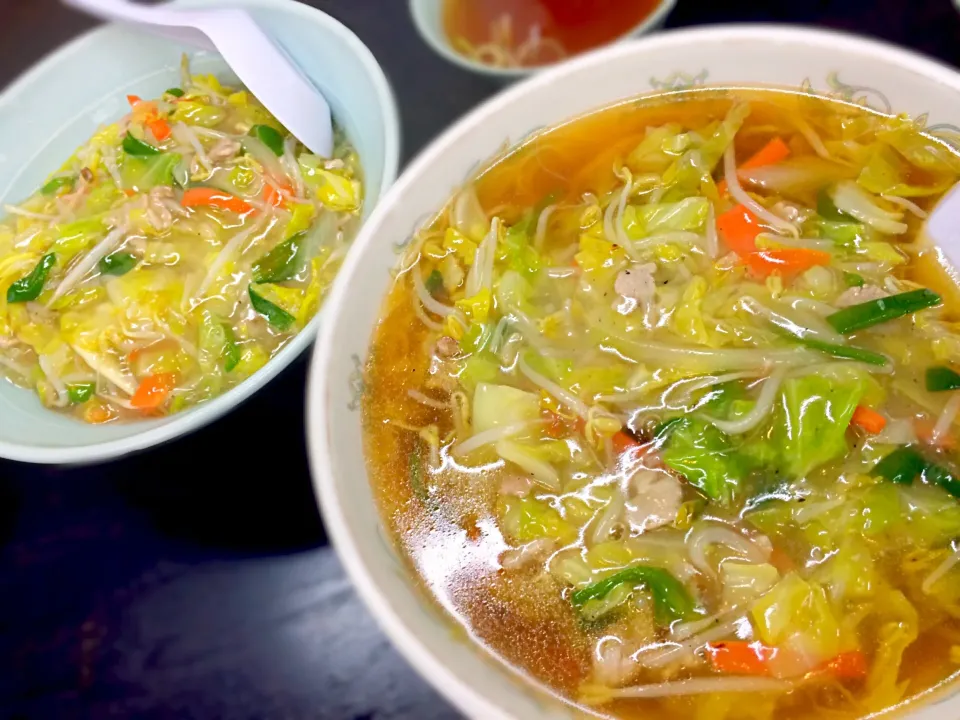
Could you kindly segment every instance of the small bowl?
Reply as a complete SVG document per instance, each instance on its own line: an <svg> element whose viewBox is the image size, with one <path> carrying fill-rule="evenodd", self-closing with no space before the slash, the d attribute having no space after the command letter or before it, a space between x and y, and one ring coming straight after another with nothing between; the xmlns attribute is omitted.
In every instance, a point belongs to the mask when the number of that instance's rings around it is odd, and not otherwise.
<svg viewBox="0 0 960 720"><path fill-rule="evenodd" d="M18 202L28 195L102 124L116 120L128 112L125 95L159 96L165 88L178 85L181 52L191 53L193 69L234 80L218 55L199 52L116 25L97 28L52 53L0 94L0 137L8 139L0 147L0 196L6 202ZM350 30L322 12L289 0L233 0L234 5L248 9L269 35L278 40L329 100L336 120L345 128L361 159L366 185L365 215L369 213L396 176L399 150L399 121L393 96L384 74L371 53ZM255 375L218 398L168 418L102 426L88 425L42 407L35 394L0 379L0 457L36 463L86 463L117 457L171 440L215 420L258 391L305 350L315 336L322 312ZM177 1L184 7L214 6L219 0Z"/></svg>
<svg viewBox="0 0 960 720"><path fill-rule="evenodd" d="M504 82L511 82L551 67L566 60L536 66L513 68L499 68L469 59L453 48L443 26L443 6L446 0L409 0L409 8L415 25L423 40L438 54L450 62L472 72ZM641 36L661 28L676 4L676 0L661 0L646 18L614 40L613 43Z"/></svg>
<svg viewBox="0 0 960 720"><path fill-rule="evenodd" d="M782 87L864 102L881 111L908 113L945 138L960 138L960 110L960 72L891 45L832 32L787 27L730 25L670 32L614 46L575 59L506 90L468 114L423 151L384 198L359 235L329 297L310 372L307 401L308 450L315 486L327 529L358 591L395 645L428 681L469 717L483 719L559 720L584 716L543 687L526 680L467 639L468 633L451 631L456 621L433 602L389 540L374 500L364 455L360 408L365 388L363 370L372 336L398 260L397 253L467 180L506 148L530 139L542 128L551 127L602 106L645 93L670 91L705 85ZM948 696L958 688L955 682L931 692L905 710L912 720L960 717L960 695Z"/></svg>

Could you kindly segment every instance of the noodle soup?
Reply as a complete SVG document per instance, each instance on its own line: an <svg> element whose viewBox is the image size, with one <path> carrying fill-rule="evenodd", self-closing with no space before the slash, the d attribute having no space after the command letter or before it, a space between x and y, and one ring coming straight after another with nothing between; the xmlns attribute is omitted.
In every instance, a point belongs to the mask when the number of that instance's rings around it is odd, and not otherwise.
<svg viewBox="0 0 960 720"><path fill-rule="evenodd" d="M332 158L314 156L244 88L224 86L213 75L191 75L185 61L181 83L152 101L129 95L130 113L101 129L21 204L6 206L7 217L0 222L0 378L34 390L45 406L92 424L170 415L213 398L251 377L312 320L358 226L363 197L358 155L338 130Z"/></svg>
<svg viewBox="0 0 960 720"><path fill-rule="evenodd" d="M454 49L468 59L498 68L534 67L552 63L611 42L627 33L651 14L659 4L659 0L581 0L574 2L558 0L444 0L443 18L445 31Z"/></svg>
<svg viewBox="0 0 960 720"><path fill-rule="evenodd" d="M704 90L623 103L540 134L485 171L414 240L384 305L366 366L363 417L368 467L381 514L411 566L440 605L498 657L577 704L623 718L854 718L885 710L951 678L960 659L959 478L955 457L960 390L957 289L918 235L924 216L960 176L960 156L907 120L840 103L780 91Z"/></svg>

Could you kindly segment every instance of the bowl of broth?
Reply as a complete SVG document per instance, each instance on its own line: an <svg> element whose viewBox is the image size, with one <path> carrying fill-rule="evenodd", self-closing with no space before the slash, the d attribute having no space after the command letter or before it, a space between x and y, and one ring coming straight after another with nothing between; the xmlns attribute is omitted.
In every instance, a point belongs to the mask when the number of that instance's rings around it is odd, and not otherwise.
<svg viewBox="0 0 960 720"><path fill-rule="evenodd" d="M660 28L675 5L675 0L580 0L576 2L561 0L487 0L483 2L468 0L410 0L410 11L420 35L433 50L449 61L471 71L505 80L515 79L612 42L646 34Z"/></svg>
<svg viewBox="0 0 960 720"><path fill-rule="evenodd" d="M426 149L407 169L362 231L332 293L313 360L308 397L308 446L320 507L345 566L377 620L418 671L470 718L523 718L860 718L891 710L910 718L955 717L960 585L960 476L955 453L960 405L958 289L922 236L923 219L960 176L960 75L953 69L885 44L836 33L780 27L729 26L673 32L605 49L534 77L474 110Z"/></svg>
<svg viewBox="0 0 960 720"><path fill-rule="evenodd" d="M2 156L4 212L0 228L0 456L35 462L91 462L151 446L203 426L246 399L298 356L311 342L322 302L360 224L395 177L398 159L398 122L390 88L372 55L349 30L319 11L281 0L255 0L242 4L321 89L333 108L337 141L331 157L314 156L243 87L217 54L189 50L115 25L97 29L62 48L21 77L0 97L0 123L11 142Z"/></svg>

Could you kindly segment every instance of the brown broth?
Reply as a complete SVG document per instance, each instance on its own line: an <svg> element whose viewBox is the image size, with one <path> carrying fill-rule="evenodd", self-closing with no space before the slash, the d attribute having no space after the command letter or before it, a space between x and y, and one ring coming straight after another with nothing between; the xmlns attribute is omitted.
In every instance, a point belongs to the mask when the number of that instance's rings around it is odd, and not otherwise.
<svg viewBox="0 0 960 720"><path fill-rule="evenodd" d="M517 65L532 66L555 61L562 57L577 54L613 41L640 23L659 4L657 0L481 0L444 0L444 30L456 48L480 53L476 59L496 65L497 54L482 54L484 46L496 46L513 54ZM538 33L543 40L535 45L528 42L527 49L521 49L532 33Z"/></svg>
<svg viewBox="0 0 960 720"><path fill-rule="evenodd" d="M470 473L443 470L414 484L407 459L420 439L409 429L435 425L441 439L456 431L449 411L428 407L408 395L409 390L422 390L431 374L431 348L436 336L412 312L415 297L408 282L397 282L386 300L367 363L363 412L366 454L374 493L389 532L432 598L480 643L505 662L573 701L590 670L591 647L604 631L582 627L551 577L538 567L510 574L502 571L498 559L509 545L498 527L495 512L498 488L508 471L501 467ZM736 138L737 158L748 157L775 134L783 135L796 155L815 152L790 118L799 112L814 128L842 117L853 121L864 109L778 91L709 91L673 94L627 102L571 121L532 138L487 168L476 180L477 198L488 213L495 209L507 223L518 220L520 211L551 196L554 202L575 201L587 192L603 196L615 181L610 170L640 142L647 128L673 121L689 127L723 119L735 99L750 99L753 111ZM960 620L935 607L924 607L922 596L908 595L920 613L920 635L905 654L898 679L908 682L904 699L942 683L956 671L950 660L951 648L960 642ZM774 707L763 695L730 694L718 696L614 701L601 709L620 718L769 719ZM849 692L836 684L806 687L776 701L776 719L857 718L867 711L848 700ZM907 265L902 275L925 282L944 294L954 313L958 294L954 282L923 252ZM882 571L898 587L910 584L903 579L906 548L890 547ZM776 542L782 569L801 562L789 538ZM558 221L558 243L575 238L580 229L573 223L564 236L564 222ZM438 217L432 231L447 227L445 212ZM911 235L919 223L910 219ZM917 200L929 209L930 199ZM896 409L912 410L907 402ZM480 3L451 3L453 7Z"/></svg>

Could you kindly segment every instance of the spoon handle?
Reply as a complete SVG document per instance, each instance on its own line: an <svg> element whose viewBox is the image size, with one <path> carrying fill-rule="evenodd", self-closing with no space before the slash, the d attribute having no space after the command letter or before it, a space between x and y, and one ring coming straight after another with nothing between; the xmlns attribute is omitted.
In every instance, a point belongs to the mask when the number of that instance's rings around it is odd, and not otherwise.
<svg viewBox="0 0 960 720"><path fill-rule="evenodd" d="M164 10L162 6L145 6L131 3L126 0L62 0L65 5L103 20L131 24L147 32L180 43L211 51L216 49L213 43L203 31L189 24L191 14L183 11L172 13Z"/></svg>

